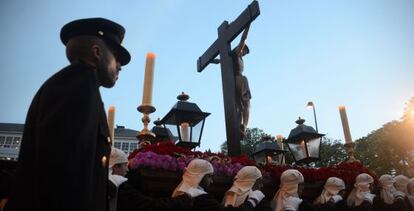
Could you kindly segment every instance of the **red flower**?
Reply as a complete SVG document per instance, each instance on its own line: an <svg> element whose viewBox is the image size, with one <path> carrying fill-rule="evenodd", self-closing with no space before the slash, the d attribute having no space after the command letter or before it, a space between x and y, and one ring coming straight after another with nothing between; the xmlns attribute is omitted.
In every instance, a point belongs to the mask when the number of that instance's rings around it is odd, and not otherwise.
<svg viewBox="0 0 414 211"><path fill-rule="evenodd" d="M343 179L348 186L353 184L356 176L362 173L367 173L374 177L375 182L379 178L367 168L363 166L361 162L354 162L352 163L343 163L326 167L316 168L303 167L297 166L266 164L259 167L265 175L269 175L276 181L280 181L280 176L286 169L297 169L302 173L305 179L305 182L311 183L316 182L323 182L330 177L337 177ZM133 158L139 152L146 152L150 151L162 155L169 155L178 159L185 158L201 158L225 164L226 165L237 165L241 166L256 165L254 161L249 159L247 155L243 155L231 157L226 156L222 153L203 152L197 151L192 151L189 149L177 146L171 141L166 142L160 142L156 144L151 144L144 146L139 150L135 150L129 155L129 159Z"/></svg>

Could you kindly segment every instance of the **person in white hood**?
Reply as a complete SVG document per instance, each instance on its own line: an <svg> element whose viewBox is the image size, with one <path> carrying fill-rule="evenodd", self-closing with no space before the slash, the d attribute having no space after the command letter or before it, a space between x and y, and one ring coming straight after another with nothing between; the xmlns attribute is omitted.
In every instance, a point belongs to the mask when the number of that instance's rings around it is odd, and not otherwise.
<svg viewBox="0 0 414 211"><path fill-rule="evenodd" d="M407 186L407 191L409 195L414 196L414 178L412 178L409 180L409 184Z"/></svg>
<svg viewBox="0 0 414 211"><path fill-rule="evenodd" d="M246 166L239 170L239 171L235 177L232 187L226 192L223 200L224 202L224 206L238 207L242 205L248 198L249 194L256 190L260 190L263 186L263 181L262 175L260 171L257 167L253 166ZM262 201L260 206L256 207L255 210L270 210L270 203Z"/></svg>
<svg viewBox="0 0 414 211"><path fill-rule="evenodd" d="M400 192L404 193L404 198L406 205L407 206L409 210L414 210L414 199L409 196L411 196L408 191L408 188L410 184L410 179L407 177L403 175L399 175L395 177L395 181L394 185L397 190L398 191L402 191Z"/></svg>
<svg viewBox="0 0 414 211"><path fill-rule="evenodd" d="M387 174L383 175L379 178L379 190L380 188L379 197L374 197L374 210L383 211L394 210L405 211L406 207L404 199L405 194L402 192L395 189L394 185L396 181L394 177L390 175Z"/></svg>
<svg viewBox="0 0 414 211"><path fill-rule="evenodd" d="M128 159L126 154L121 150L112 147L109 163L109 180L108 184L109 206L109 211L123 211L146 210L178 210L176 211L190 209L192 204L192 200L190 196L186 194L173 198L161 198L155 199L143 194L135 188L133 184L130 184L127 178L125 177L128 172Z"/></svg>
<svg viewBox="0 0 414 211"><path fill-rule="evenodd" d="M325 183L324 188L320 196L315 200L315 204L325 204L331 201L335 203L340 201L343 200L342 196L338 193L345 190L345 184L343 180L339 178L335 177L331 177L327 179Z"/></svg>
<svg viewBox="0 0 414 211"><path fill-rule="evenodd" d="M274 211L292 211L325 210L333 210L336 208L332 204L328 203L321 209L321 206L315 205L311 202L304 200L300 198L302 194L304 187L304 178L302 174L298 170L294 169L288 169L281 174L280 183L280 187L275 196L272 203Z"/></svg>
<svg viewBox="0 0 414 211"><path fill-rule="evenodd" d="M112 148L111 151L109 162L109 172L108 176L109 182L108 188L109 202L109 210L112 211L116 211L117 206L117 202L118 188L121 184L128 180L126 177L125 177L128 171L128 162L127 155L121 150L116 148Z"/></svg>
<svg viewBox="0 0 414 211"><path fill-rule="evenodd" d="M373 208L373 200L375 196L375 195L370 192L373 190L373 184L374 180L373 177L368 174L364 173L362 173L357 176L355 180L354 187L347 199L347 206L348 206L350 210L372 210Z"/></svg>
<svg viewBox="0 0 414 211"><path fill-rule="evenodd" d="M409 184L407 186L407 190L408 194L407 197L410 203L411 207L414 211L414 178L412 178L409 180Z"/></svg>
<svg viewBox="0 0 414 211"><path fill-rule="evenodd" d="M116 185L117 188L121 184L127 180L125 177L129 170L128 167L128 156L121 150L116 148L112 148L111 151L109 162L109 180Z"/></svg>
<svg viewBox="0 0 414 211"><path fill-rule="evenodd" d="M241 205L238 207L225 207L217 201L215 197L207 192L206 191L212 183L214 179L212 179L214 171L213 167L208 161L200 159L195 159L190 162L186 168L182 177L182 181L175 189L172 195L174 197L186 193L192 196L194 201L193 205L192 210L203 211L231 210L240 210L253 211L256 205L264 198L264 194L258 190L252 192L248 195L248 199Z"/></svg>
<svg viewBox="0 0 414 211"><path fill-rule="evenodd" d="M188 193L191 195L197 196L203 194L207 194L202 186L209 186L212 182L212 175L214 171L213 167L208 161L200 159L194 159L189 163L184 172L181 183L176 187L172 195L174 197L180 195L184 193ZM204 185L200 186L202 180Z"/></svg>
<svg viewBox="0 0 414 211"><path fill-rule="evenodd" d="M298 170L294 169L288 169L281 174L280 183L280 188L276 193L273 199L273 203L274 211L297 210L299 205L303 201L299 197L303 189L304 178L302 174Z"/></svg>

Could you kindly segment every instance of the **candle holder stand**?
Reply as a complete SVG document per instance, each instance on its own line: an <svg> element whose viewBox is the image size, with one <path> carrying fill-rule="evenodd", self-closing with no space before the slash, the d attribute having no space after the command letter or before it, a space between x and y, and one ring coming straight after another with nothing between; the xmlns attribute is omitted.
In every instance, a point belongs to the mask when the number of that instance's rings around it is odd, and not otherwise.
<svg viewBox="0 0 414 211"><path fill-rule="evenodd" d="M347 157L345 161L344 161L345 163L360 162L359 160L354 157L354 145L356 144L352 143L345 143L344 145L347 153Z"/></svg>
<svg viewBox="0 0 414 211"><path fill-rule="evenodd" d="M150 122L151 121L149 115L150 114L156 111L156 109L154 106L146 104L142 104L136 109L141 113L143 113L143 116L141 120L142 120L144 127L140 132L138 132L136 136L140 143L140 147L144 146L148 144L149 144L155 140L155 134L151 132L148 128L148 125Z"/></svg>

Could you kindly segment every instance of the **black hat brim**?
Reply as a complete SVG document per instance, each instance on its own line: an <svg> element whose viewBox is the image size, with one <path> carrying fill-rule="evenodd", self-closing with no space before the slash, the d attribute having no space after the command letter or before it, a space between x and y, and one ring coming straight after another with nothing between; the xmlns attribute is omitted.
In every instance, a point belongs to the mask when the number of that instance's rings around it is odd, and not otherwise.
<svg viewBox="0 0 414 211"><path fill-rule="evenodd" d="M101 18L89 18L83 19L75 20L67 24L62 27L60 35L62 41L65 46L70 39L75 37L84 35L95 36L101 39L106 43L111 46L112 51L114 54L117 60L121 65L125 65L129 63L131 59L131 57L128 51L121 44L124 37L125 31L124 27L117 23L107 19Z"/></svg>
<svg viewBox="0 0 414 211"><path fill-rule="evenodd" d="M131 58L130 54L127 49L120 45L114 44L113 43L114 49L115 47L116 52L114 52L116 58L119 63L123 66L129 63L131 59Z"/></svg>

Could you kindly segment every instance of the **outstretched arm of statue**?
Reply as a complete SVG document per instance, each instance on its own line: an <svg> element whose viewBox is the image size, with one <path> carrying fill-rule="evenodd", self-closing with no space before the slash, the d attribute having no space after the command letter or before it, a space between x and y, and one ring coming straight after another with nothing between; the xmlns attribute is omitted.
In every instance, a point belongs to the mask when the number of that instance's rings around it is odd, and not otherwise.
<svg viewBox="0 0 414 211"><path fill-rule="evenodd" d="M240 40L240 42L238 46L238 52L236 52L238 56L242 55L243 50L245 45L245 41L246 41L250 26L250 24L248 24L244 30Z"/></svg>

